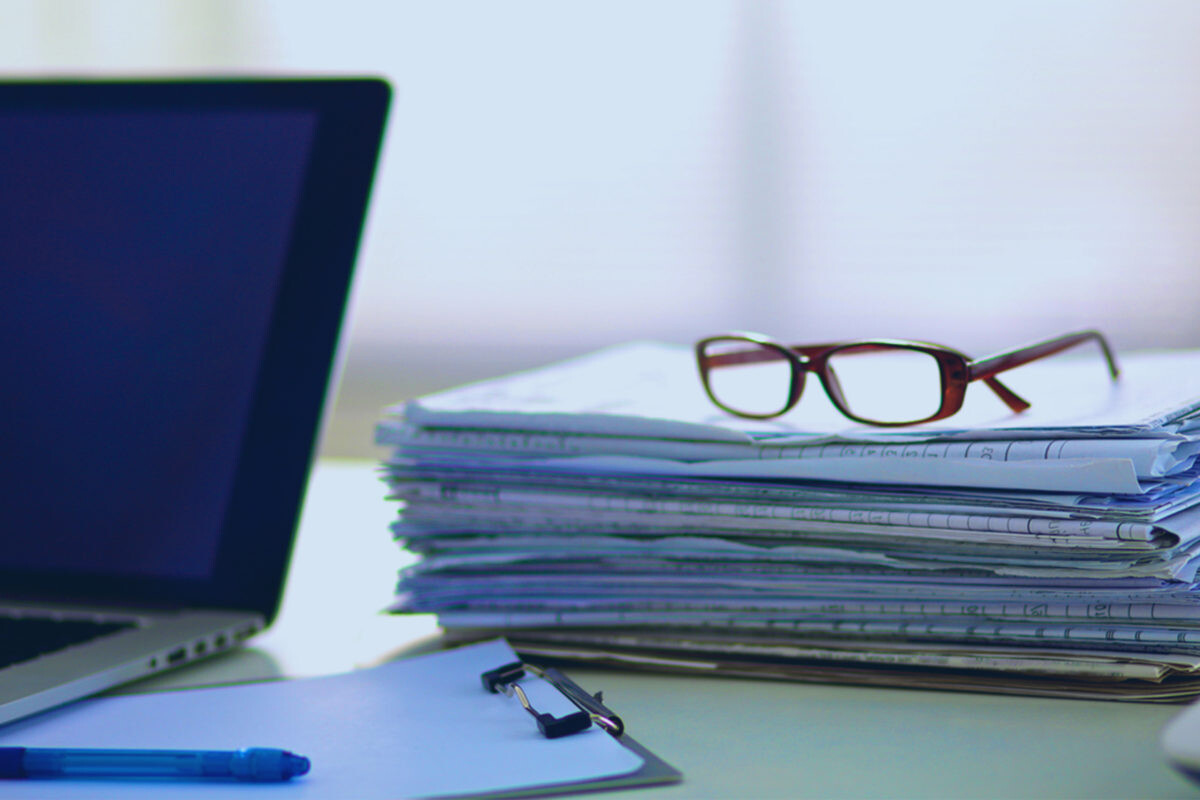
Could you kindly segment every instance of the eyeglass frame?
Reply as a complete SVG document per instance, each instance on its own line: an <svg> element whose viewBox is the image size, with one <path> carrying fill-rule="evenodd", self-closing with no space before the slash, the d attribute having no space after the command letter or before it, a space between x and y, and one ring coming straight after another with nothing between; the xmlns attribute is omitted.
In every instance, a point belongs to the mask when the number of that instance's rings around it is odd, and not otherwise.
<svg viewBox="0 0 1200 800"><path fill-rule="evenodd" d="M764 335L750 332L731 332L698 340L694 348L703 388L714 405L733 415L750 419L770 419L784 415L797 405L803 392L806 371L815 373L830 400L840 413L855 422L880 427L901 427L946 419L961 410L969 383L981 379L1015 414L1027 410L1032 405L1000 381L996 375L1089 341L1096 341L1102 350L1112 379L1118 380L1120 371L1109 343L1099 331L1091 329L1066 334L979 359L972 359L960 351L941 345L925 342L889 339L869 339L835 343L786 346ZM871 420L857 415L849 410L836 375L827 365L831 357L847 350L862 350L873 346L883 349L902 349L929 355L938 362L942 393L941 405L934 414L917 420L900 422ZM768 351L777 353L790 364L791 371L787 403L778 412L756 413L737 410L720 401L710 386L709 372L714 367L773 360ZM757 345L757 349L716 355L705 355L705 347L719 341L744 342Z"/></svg>

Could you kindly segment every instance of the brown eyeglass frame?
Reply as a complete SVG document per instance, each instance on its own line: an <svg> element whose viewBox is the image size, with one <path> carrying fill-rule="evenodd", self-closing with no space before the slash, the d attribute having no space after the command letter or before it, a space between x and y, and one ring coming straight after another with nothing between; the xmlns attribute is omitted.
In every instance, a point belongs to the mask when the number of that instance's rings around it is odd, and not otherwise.
<svg viewBox="0 0 1200 800"><path fill-rule="evenodd" d="M995 375L1090 341L1096 341L1102 349L1112 380L1119 378L1119 369L1112 350L1104 336L1097 330L1085 330L1064 335L980 359L973 359L961 352L941 345L903 340L878 339L822 344L785 346L763 335L749 332L735 332L705 338L696 343L695 350L702 383L709 398L718 407L739 417L754 419L769 419L783 415L796 406L803 391L806 372L815 372L828 396L840 413L854 421L879 427L898 427L942 420L961 410L968 383L981 379L1015 414L1027 410L1031 404L1002 383ZM848 408L836 375L827 365L831 356L851 352L875 352L887 349L901 349L927 354L938 362L943 397L936 413L922 419L900 422L873 420L856 415ZM792 369L787 402L778 412L750 413L731 408L720 401L710 386L709 373L713 368L771 361L777 358L788 361ZM707 355L706 348L717 342L745 342L756 346L752 349Z"/></svg>

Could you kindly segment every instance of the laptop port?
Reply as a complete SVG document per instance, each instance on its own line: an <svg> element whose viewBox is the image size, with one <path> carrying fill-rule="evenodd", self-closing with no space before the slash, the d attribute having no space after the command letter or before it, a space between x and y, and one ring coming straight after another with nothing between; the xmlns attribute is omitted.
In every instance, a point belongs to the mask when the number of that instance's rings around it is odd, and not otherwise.
<svg viewBox="0 0 1200 800"><path fill-rule="evenodd" d="M175 665L185 660L187 656L187 649L182 647L170 652L167 656L167 661L168 665Z"/></svg>

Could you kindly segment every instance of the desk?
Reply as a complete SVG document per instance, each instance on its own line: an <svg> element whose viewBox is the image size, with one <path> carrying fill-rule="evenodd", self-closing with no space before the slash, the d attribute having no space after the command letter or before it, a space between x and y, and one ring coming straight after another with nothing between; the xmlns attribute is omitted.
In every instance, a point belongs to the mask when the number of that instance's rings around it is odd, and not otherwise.
<svg viewBox="0 0 1200 800"><path fill-rule="evenodd" d="M1070 798L1200 797L1200 791L1169 768L1156 740L1160 729L1182 706L1022 698L936 692L790 684L731 679L685 677L573 668L568 673L587 689L605 691L605 698L624 718L633 736L685 774L682 785L644 790L646 800L711 797ZM370 463L329 461L319 464L311 483L278 623L244 649L122 690L137 691L273 677L330 674L429 647L437 634L431 617L396 617L377 613L391 598L395 572L408 558L390 540L386 528L396 513Z"/></svg>

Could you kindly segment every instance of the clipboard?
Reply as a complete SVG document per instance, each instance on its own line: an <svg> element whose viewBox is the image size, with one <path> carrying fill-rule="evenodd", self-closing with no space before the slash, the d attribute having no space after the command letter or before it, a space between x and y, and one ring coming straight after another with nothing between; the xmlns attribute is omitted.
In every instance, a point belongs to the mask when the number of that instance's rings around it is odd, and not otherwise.
<svg viewBox="0 0 1200 800"><path fill-rule="evenodd" d="M501 639L392 662L368 669L325 677L103 698L84 701L0 728L0 744L33 747L95 747L228 749L252 746L282 747L311 758L312 772L287 784L270 787L272 796L293 798L518 798L679 782L683 776L628 736L597 725L554 738L545 737L522 704L480 685L484 674L518 661L514 651ZM2 794L7 798L216 798L262 792L262 788L236 784L177 781L33 780L6 782ZM518 679L523 693L538 713L560 718L581 712L581 706L554 682L533 673Z"/></svg>

